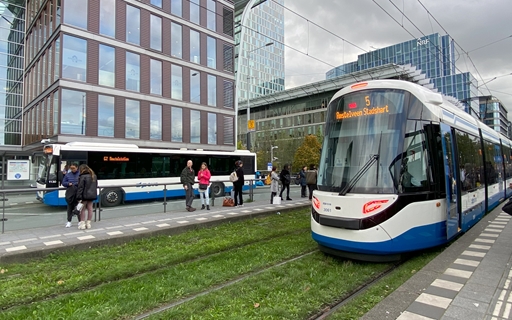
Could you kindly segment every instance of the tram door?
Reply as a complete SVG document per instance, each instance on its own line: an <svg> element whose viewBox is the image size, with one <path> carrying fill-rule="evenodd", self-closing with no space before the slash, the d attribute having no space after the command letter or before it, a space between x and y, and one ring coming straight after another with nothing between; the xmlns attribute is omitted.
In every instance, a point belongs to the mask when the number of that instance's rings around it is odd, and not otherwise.
<svg viewBox="0 0 512 320"><path fill-rule="evenodd" d="M455 143L451 129L448 125L441 123L441 128L443 155L443 159L445 171L446 196L447 204L447 218L446 223L447 239L450 239L458 233L460 229L461 216L458 203L459 204L461 200L460 193L458 190L459 173L457 159L454 146Z"/></svg>

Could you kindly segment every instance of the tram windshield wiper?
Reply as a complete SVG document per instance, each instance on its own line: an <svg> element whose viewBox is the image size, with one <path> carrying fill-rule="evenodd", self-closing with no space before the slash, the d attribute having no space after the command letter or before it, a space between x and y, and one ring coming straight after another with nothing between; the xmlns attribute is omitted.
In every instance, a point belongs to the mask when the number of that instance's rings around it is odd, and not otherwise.
<svg viewBox="0 0 512 320"><path fill-rule="evenodd" d="M379 154L375 154L370 156L370 158L365 164L345 186L340 192L339 195L341 195L345 196L355 185L361 178L378 159L379 159L380 155Z"/></svg>

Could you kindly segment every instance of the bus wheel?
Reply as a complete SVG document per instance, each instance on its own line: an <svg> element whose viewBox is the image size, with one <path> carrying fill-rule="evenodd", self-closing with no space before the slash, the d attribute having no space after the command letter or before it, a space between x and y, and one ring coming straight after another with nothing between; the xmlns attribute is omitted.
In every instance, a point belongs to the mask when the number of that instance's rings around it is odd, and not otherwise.
<svg viewBox="0 0 512 320"><path fill-rule="evenodd" d="M223 197L225 194L225 188L224 183L220 182L216 182L218 183L213 183L211 187L211 194L215 197Z"/></svg>
<svg viewBox="0 0 512 320"><path fill-rule="evenodd" d="M119 205L122 201L122 190L120 189L110 189L108 188L102 191L101 199L101 203L103 207L111 207Z"/></svg>

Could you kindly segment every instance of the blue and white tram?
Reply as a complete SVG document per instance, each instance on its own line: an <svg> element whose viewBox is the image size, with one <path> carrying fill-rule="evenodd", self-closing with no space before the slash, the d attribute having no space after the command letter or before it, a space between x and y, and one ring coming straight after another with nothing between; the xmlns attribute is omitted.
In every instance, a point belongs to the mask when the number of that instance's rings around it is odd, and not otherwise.
<svg viewBox="0 0 512 320"><path fill-rule="evenodd" d="M462 110L463 106L452 103L445 96L413 83L396 80L377 80L354 84L336 93L328 105L324 140L318 174L317 189L313 193L311 224L313 238L324 252L361 260L395 260L405 253L443 244L469 229L487 213L511 194L512 168L511 141L477 120Z"/></svg>
<svg viewBox="0 0 512 320"><path fill-rule="evenodd" d="M37 189L60 187L64 175L63 170L66 165L86 163L94 170L98 178L98 186L102 188L99 199L103 206L116 206L126 201L161 199L165 196L162 184L167 184L165 194L167 198L184 196L185 192L180 184L180 174L189 159L193 161L193 167L197 174L202 162L206 162L212 175L210 191L216 197L222 197L233 188L231 183L225 184L234 168L235 161L240 160L244 163L243 169L246 176L254 176L256 169L256 155L246 150L238 150L233 152L177 149L152 149L140 148L136 145L128 144L73 142L65 144L49 144L44 146L43 157L39 166L37 181ZM55 206L65 206L65 189L57 191L37 191L37 199L48 205ZM243 190L249 190L249 182L246 181ZM193 191L197 194L197 188Z"/></svg>

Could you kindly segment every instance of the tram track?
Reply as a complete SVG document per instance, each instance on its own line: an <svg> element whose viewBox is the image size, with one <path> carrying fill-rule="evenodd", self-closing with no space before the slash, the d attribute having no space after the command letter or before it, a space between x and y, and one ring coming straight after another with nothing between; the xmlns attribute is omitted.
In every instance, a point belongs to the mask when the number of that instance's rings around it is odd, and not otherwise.
<svg viewBox="0 0 512 320"><path fill-rule="evenodd" d="M308 318L307 320L324 320L331 315L354 299L368 291L372 286L385 277L390 274L407 261L403 260L391 266L387 269L377 275L373 278L346 295L342 297L337 301L331 304L324 308L316 314Z"/></svg>

